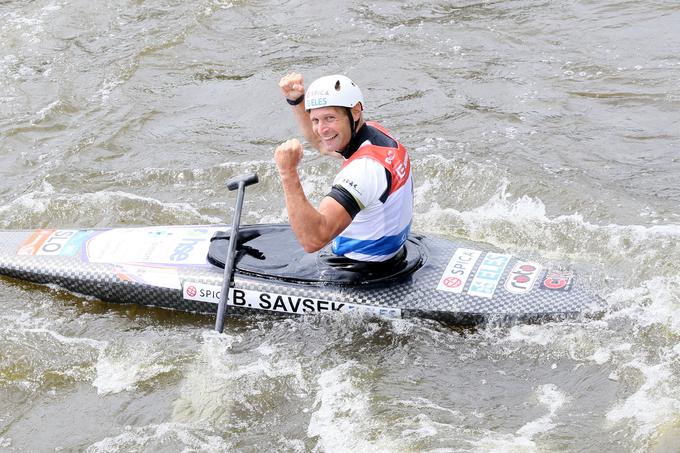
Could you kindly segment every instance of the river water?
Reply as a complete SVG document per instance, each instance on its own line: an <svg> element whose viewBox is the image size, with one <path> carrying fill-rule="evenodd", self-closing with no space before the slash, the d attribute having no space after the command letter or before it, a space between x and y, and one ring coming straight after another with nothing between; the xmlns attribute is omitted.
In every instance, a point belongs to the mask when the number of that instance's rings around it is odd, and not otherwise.
<svg viewBox="0 0 680 453"><path fill-rule="evenodd" d="M414 231L486 242L518 255L570 265L584 275L609 307L603 318L529 325L503 325L464 330L430 321L366 319L344 316L281 319L264 316L228 320L224 335L213 334L211 317L104 303L52 288L0 278L0 451L170 452L175 451L451 451L474 452L618 451L676 451L680 434L680 3L662 0L480 1L283 1L168 0L91 2L83 0L0 0L0 229L230 223L234 201L223 185L230 176L256 171L262 182L248 190L243 222L281 222L287 219L272 156L274 146L298 133L276 84L289 71L302 71L308 82L327 73L346 73L364 89L367 116L391 129L411 152L416 185ZM307 151L301 170L304 188L316 204L327 191L339 163Z"/></svg>

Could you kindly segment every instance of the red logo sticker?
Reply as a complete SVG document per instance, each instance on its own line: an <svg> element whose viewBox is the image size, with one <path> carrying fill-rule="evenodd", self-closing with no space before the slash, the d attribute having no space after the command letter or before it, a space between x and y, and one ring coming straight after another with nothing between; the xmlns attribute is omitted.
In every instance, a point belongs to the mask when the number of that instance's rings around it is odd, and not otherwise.
<svg viewBox="0 0 680 453"><path fill-rule="evenodd" d="M186 294L190 297L194 297L197 293L197 291L195 287L193 286L188 286L186 289Z"/></svg>
<svg viewBox="0 0 680 453"><path fill-rule="evenodd" d="M531 291L540 274L541 267L538 263L519 262L515 264L505 283L505 289L512 294L523 294Z"/></svg>
<svg viewBox="0 0 680 453"><path fill-rule="evenodd" d="M552 271L547 273L542 282L541 288L545 289L554 290L569 290L572 284L573 274L567 271L561 272Z"/></svg>
<svg viewBox="0 0 680 453"><path fill-rule="evenodd" d="M459 287L462 283L462 282L459 278L455 277L448 277L443 280L443 283L446 287L451 288L455 288Z"/></svg>

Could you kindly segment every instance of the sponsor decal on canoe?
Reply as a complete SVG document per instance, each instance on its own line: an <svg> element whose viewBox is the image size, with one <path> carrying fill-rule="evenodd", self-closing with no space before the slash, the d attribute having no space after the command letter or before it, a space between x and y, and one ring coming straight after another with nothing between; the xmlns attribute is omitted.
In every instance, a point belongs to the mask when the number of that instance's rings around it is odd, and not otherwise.
<svg viewBox="0 0 680 453"><path fill-rule="evenodd" d="M87 238L94 233L90 230L65 230L44 229L37 230L27 239L22 243L16 255L69 256L76 256L80 251Z"/></svg>
<svg viewBox="0 0 680 453"><path fill-rule="evenodd" d="M465 248L458 248L451 259L438 283L437 290L461 294L466 283L476 263L482 252L478 250L474 250Z"/></svg>
<svg viewBox="0 0 680 453"><path fill-rule="evenodd" d="M514 266L505 282L504 286L507 291L513 294L523 294L531 291L540 274L542 268L539 264L530 262L517 262Z"/></svg>
<svg viewBox="0 0 680 453"><path fill-rule="evenodd" d="M573 281L574 275L571 271L548 271L543 278L540 287L541 289L552 290L567 291L571 290L572 285Z"/></svg>
<svg viewBox="0 0 680 453"><path fill-rule="evenodd" d="M338 302L299 296L293 296L267 292L234 288L229 288L228 306L240 307L294 314L316 314L329 312L352 313L361 313L393 318L401 318L401 310L397 308ZM183 286L183 298L189 300L200 301L219 304L221 290L220 286L191 282L185 282Z"/></svg>
<svg viewBox="0 0 680 453"><path fill-rule="evenodd" d="M86 260L95 263L124 263L178 265L198 265L207 264L206 258L211 238L215 232L225 228L212 226L178 227L166 227L132 228L111 229L101 232L87 241L86 250Z"/></svg>
<svg viewBox="0 0 680 453"><path fill-rule="evenodd" d="M512 256L492 252L488 252L484 257L472 280L469 288L467 292L469 295L486 298L492 297L506 267Z"/></svg>
<svg viewBox="0 0 680 453"><path fill-rule="evenodd" d="M32 235L27 238L20 246L19 250L17 251L17 255L35 255L43 244L50 236L55 230L51 229L40 229L34 231Z"/></svg>
<svg viewBox="0 0 680 453"><path fill-rule="evenodd" d="M116 276L121 280L135 282L156 287L176 289L181 289L180 279L178 273L177 268L156 266L124 264L117 266Z"/></svg>

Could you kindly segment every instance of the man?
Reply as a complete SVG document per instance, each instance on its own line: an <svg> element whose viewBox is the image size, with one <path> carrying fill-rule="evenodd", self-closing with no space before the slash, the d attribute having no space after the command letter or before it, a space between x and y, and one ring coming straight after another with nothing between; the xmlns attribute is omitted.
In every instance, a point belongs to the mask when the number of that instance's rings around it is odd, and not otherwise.
<svg viewBox="0 0 680 453"><path fill-rule="evenodd" d="M342 169L335 178L330 192L320 203L318 210L312 206L303 191L297 169L303 155L303 148L297 139L288 140L275 149L275 160L283 186L290 225L305 252L317 252L333 239L333 253L356 261L371 262L383 262L399 258L410 229L413 206L413 186L410 161L405 148L377 123L365 122L363 115L364 98L360 90L348 77L340 75L322 77L314 81L306 92L302 75L294 73L283 77L278 85L292 109L299 128L309 143L322 153L345 158Z"/></svg>

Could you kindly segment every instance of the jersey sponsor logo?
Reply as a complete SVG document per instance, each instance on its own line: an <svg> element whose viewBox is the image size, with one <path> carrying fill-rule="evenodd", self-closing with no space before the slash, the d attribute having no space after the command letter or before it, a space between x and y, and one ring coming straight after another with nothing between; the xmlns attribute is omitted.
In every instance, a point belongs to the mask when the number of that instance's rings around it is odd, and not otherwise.
<svg viewBox="0 0 680 453"><path fill-rule="evenodd" d="M285 295L281 294L233 288L229 288L228 306L239 307L295 314L316 314L330 312L371 314L383 317L401 318L401 310L397 308L338 302L307 297ZM218 286L186 281L183 286L183 299L214 303L219 303L222 288Z"/></svg>
<svg viewBox="0 0 680 453"><path fill-rule="evenodd" d="M574 274L569 271L547 271L542 281L541 285L541 289L552 290L568 291L572 288Z"/></svg>
<svg viewBox="0 0 680 453"><path fill-rule="evenodd" d="M403 163L399 163L399 164L395 166L395 171L399 177L400 179L404 179L406 177L407 173L407 166Z"/></svg>
<svg viewBox="0 0 680 453"><path fill-rule="evenodd" d="M398 150L394 149L388 149L386 153L384 160L387 165L387 169L392 168L398 177L400 181L404 179L407 175L407 171L409 163L408 157L404 152L403 156L398 156L397 153Z"/></svg>
<svg viewBox="0 0 680 453"><path fill-rule="evenodd" d="M353 189L357 194L361 195L358 184L354 181L346 177L342 178L341 183L343 185L348 189Z"/></svg>
<svg viewBox="0 0 680 453"><path fill-rule="evenodd" d="M438 290L461 294L474 266L481 254L481 251L464 248L458 248L448 264L441 278L437 287Z"/></svg>
<svg viewBox="0 0 680 453"><path fill-rule="evenodd" d="M388 167L393 167L396 173L400 180L405 178L407 174L408 160L407 156L404 154L405 160L401 159L397 159L396 163L394 158L400 157L396 155L397 150L393 149L389 149L386 153L385 161L388 165Z"/></svg>
<svg viewBox="0 0 680 453"><path fill-rule="evenodd" d="M472 280L469 288L467 292L469 295L486 298L492 297L506 267L512 256L492 252L488 252L484 257Z"/></svg>
<svg viewBox="0 0 680 453"><path fill-rule="evenodd" d="M504 286L507 291L513 294L523 294L529 292L533 287L539 276L539 274L542 268L539 264L528 262L517 262L514 266L505 282Z"/></svg>

